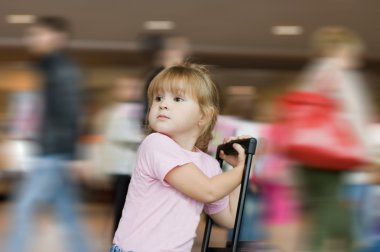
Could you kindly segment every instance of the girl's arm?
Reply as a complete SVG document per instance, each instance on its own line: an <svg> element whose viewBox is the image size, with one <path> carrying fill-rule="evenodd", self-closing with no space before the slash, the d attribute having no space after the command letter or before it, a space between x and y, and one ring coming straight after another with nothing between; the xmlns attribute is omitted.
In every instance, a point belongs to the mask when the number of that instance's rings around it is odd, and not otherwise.
<svg viewBox="0 0 380 252"><path fill-rule="evenodd" d="M234 166L236 168L210 178L205 175L199 168L192 163L186 164L173 169L166 175L165 180L168 183L173 187L186 195L202 203L209 203L214 202L224 197L229 194L241 183L243 173L245 158L244 148L237 144L234 144L234 148L238 152L238 156L232 161L233 157L225 156L222 152L221 157Z"/></svg>
<svg viewBox="0 0 380 252"><path fill-rule="evenodd" d="M215 222L219 225L229 229L234 228L234 225L236 216L239 197L240 191L240 186L236 188L230 193L229 198L229 206L221 211L215 214L210 215L210 216L214 222Z"/></svg>

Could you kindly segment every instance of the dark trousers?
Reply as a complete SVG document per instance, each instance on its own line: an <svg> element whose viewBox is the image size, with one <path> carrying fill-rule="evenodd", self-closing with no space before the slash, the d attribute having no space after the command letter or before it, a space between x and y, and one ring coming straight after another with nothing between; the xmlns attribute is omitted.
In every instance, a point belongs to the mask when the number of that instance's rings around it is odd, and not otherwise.
<svg viewBox="0 0 380 252"><path fill-rule="evenodd" d="M300 170L301 196L307 215L311 218L311 228L310 245L313 251L322 251L324 244L326 240L338 240L344 243L347 249L346 251L350 251L352 244L351 219L348 207L344 206L343 202L339 199L339 194L342 188L342 178L343 172L337 171L324 170L306 166L302 166Z"/></svg>
<svg viewBox="0 0 380 252"><path fill-rule="evenodd" d="M120 219L121 219L124 206L126 198L131 177L130 175L115 175L114 178L115 201L114 202L114 217L113 234L115 233L118 227Z"/></svg>

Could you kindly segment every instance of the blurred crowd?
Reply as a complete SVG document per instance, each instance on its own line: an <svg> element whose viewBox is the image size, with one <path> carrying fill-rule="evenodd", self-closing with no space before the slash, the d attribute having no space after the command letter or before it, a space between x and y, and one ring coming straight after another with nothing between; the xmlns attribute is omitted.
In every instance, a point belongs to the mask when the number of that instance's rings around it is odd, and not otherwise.
<svg viewBox="0 0 380 252"><path fill-rule="evenodd" d="M351 30L340 27L324 27L315 32L311 39L313 56L305 69L300 73L293 90L282 94L274 102L270 122L262 122L240 118L233 114L225 114L219 117L210 151L214 156L215 146L222 143L223 139L235 135L248 134L260 139L251 176L245 207L241 239L248 241L265 241L269 246L285 252L306 251L352 251L369 252L380 251L380 215L377 210L380 202L380 147L379 128L375 108L360 69L365 48L365 42ZM17 161L8 162L10 170L23 171L23 179L15 190L12 211L12 223L9 227L5 251L24 251L34 215L39 204L46 203L53 205L58 217L68 229L67 236L73 252L93 251L80 222L74 204L81 201L78 184L109 188L113 193L113 222L112 234L117 229L133 172L137 149L145 134L147 106L147 88L151 80L164 68L185 62L191 58L190 42L184 37L168 35L148 35L141 44L150 59L148 74L121 76L110 83L104 93L109 99L106 105L93 111L85 99L81 69L65 52L70 36L69 24L64 19L53 17L42 17L26 30L25 41L30 52L36 55L35 70L42 76L39 88L33 91L14 95L6 129L9 146L19 154ZM360 162L342 167L336 167L331 163L321 163L323 151L330 151L338 134L346 134L343 138L356 139L345 144L345 155L350 158L349 145L355 145L355 155L360 155ZM321 122L302 137L309 140L303 147L320 143L322 152L307 152L306 147L302 151L303 158L298 156L297 150L290 152L289 144L297 138L299 127L308 129ZM302 95L295 98L297 104L302 103L307 109L290 112L289 95L297 93ZM334 128L334 135L327 135L319 129L333 125L337 120L345 126ZM304 124L293 123L296 117L304 120ZM302 96L303 92L317 94L317 96ZM322 117L330 113L332 117Z"/></svg>

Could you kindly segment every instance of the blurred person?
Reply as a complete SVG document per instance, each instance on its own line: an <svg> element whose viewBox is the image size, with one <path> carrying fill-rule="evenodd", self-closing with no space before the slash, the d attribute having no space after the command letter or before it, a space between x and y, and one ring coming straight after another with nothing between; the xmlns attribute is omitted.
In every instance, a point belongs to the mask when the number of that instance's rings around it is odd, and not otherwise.
<svg viewBox="0 0 380 252"><path fill-rule="evenodd" d="M286 133L280 124L273 123L265 126L262 132L262 138L260 141L260 151L257 160L255 172L251 180L259 192L263 203L263 210L262 217L269 244L282 252L292 252L297 251L299 243L300 220L299 201L296 192L296 178L291 165L291 160L285 154L282 149L283 142L286 138Z"/></svg>
<svg viewBox="0 0 380 252"><path fill-rule="evenodd" d="M26 31L26 44L31 53L37 55L36 67L42 77L43 82L41 86L40 97L42 106L41 117L37 141L39 153L35 158L34 167L22 182L16 196L15 207L13 211L14 218L8 243L5 251L24 251L28 247L26 243L32 229L30 225L38 203L50 203L54 205L56 214L67 229L68 243L68 251L79 252L88 251L83 231L78 222L75 210L76 192L70 177L69 166L69 161L74 159L76 142L79 131L81 104L80 72L78 67L64 52L70 36L70 29L67 20L60 17L43 16L37 19Z"/></svg>
<svg viewBox="0 0 380 252"><path fill-rule="evenodd" d="M360 59L364 49L364 44L360 37L348 29L337 27L325 27L316 32L312 41L317 57L310 65L303 76L301 90L313 92L329 98L336 102L341 110L339 116L346 119L348 127L353 127L353 133L365 148L369 150L368 136L365 131L370 119L370 111L371 107L359 74L354 70L360 66ZM348 209L338 197L343 187L343 176L347 173L343 170L337 170L301 164L300 174L302 198L310 216L312 225L310 244L312 251L325 251L326 246L329 252L344 248L347 251L352 251L353 247L352 221ZM366 174L352 172L361 183L366 183Z"/></svg>
<svg viewBox="0 0 380 252"><path fill-rule="evenodd" d="M112 104L102 111L97 119L100 130L99 130L104 139L101 145L99 154L100 164L102 171L113 177L113 183L115 195L114 212L114 222L112 232L113 235L117 229L122 213L128 189L136 159L137 149L143 138L143 132L141 122L141 115L143 110L142 99L142 93L143 89L141 81L136 77L127 77L117 79L113 84L111 94L113 100Z"/></svg>
<svg viewBox="0 0 380 252"><path fill-rule="evenodd" d="M147 92L149 85L155 76L165 68L168 67L179 64L184 63L187 58L190 54L190 45L188 39L184 37L179 36L159 35L148 35L143 42L143 46L147 55L151 60L150 72L148 73L147 80L145 85L144 94L144 110L142 116L142 122L144 126L146 123L146 119L148 108L148 101Z"/></svg>
<svg viewBox="0 0 380 252"><path fill-rule="evenodd" d="M184 64L167 68L160 72L152 81L148 89L149 105L149 125L151 134L147 136L139 147L136 166L131 181L121 221L114 237L114 244L109 252L132 251L191 251L197 228L202 210L209 214L212 219L221 226L232 228L235 220L240 185L243 173L245 158L244 148L235 143L234 148L238 152L238 156L227 156L221 153L221 157L235 168L223 174L217 160L206 154L218 113L218 95L216 87L203 67L195 65Z"/></svg>

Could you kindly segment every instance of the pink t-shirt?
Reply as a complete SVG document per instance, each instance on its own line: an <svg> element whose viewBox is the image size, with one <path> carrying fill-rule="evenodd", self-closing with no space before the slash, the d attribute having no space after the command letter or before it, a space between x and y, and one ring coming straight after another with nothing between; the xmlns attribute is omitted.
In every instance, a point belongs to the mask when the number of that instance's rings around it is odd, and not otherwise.
<svg viewBox="0 0 380 252"><path fill-rule="evenodd" d="M159 133L153 133L145 138L139 148L137 162L131 182L119 226L114 238L114 243L126 252L132 251L137 252L186 252L191 250L202 210L209 214L214 214L220 212L228 206L229 201L227 196L220 200L210 204L204 204L193 199L178 191L165 182L165 176L174 168L192 162L210 178L221 173L218 163L214 158L200 151L194 152L183 149L173 140L167 136Z"/></svg>

